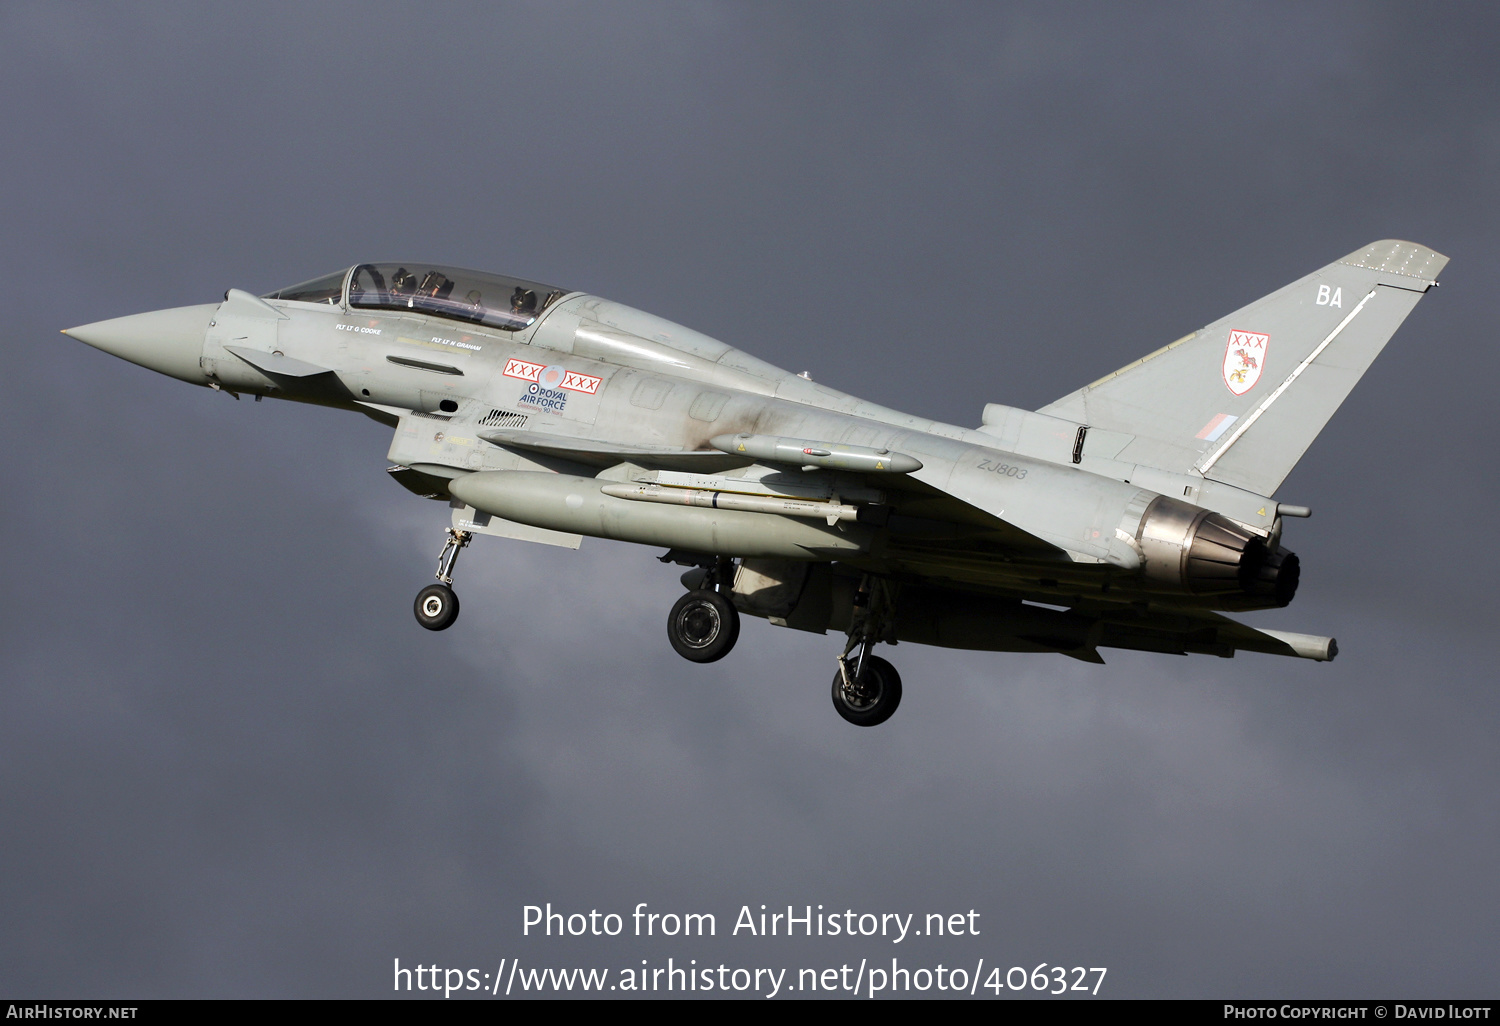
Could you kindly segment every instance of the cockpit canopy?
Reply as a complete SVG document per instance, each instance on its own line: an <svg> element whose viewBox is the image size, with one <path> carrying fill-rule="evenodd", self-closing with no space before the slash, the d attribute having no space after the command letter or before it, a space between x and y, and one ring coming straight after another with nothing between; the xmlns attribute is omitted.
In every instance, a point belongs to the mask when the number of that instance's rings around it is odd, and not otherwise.
<svg viewBox="0 0 1500 1026"><path fill-rule="evenodd" d="M566 294L566 290L537 282L469 270L428 265L427 264L361 264L352 269L273 292L264 298L339 305L342 301L352 308L411 310L513 332L530 326L548 306Z"/></svg>
<svg viewBox="0 0 1500 1026"><path fill-rule="evenodd" d="M476 271L420 265L362 264L355 268L350 280L348 301L351 307L409 309L509 331L519 330L532 324L546 307L565 294L564 290L549 285Z"/></svg>

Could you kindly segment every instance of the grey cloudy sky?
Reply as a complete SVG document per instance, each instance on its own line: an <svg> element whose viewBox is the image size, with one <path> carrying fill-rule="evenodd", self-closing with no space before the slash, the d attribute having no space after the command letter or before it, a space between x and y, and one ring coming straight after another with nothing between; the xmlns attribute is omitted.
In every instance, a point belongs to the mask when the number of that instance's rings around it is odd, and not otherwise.
<svg viewBox="0 0 1500 1026"><path fill-rule="evenodd" d="M0 355L0 993L9 996L383 996L401 963L635 966L642 959L819 968L855 959L1107 966L1110 996L1494 996L1500 916L1495 581L1494 304L1500 207L1500 18L1490 5L513 4L103 5L19 3L0 8L0 270L10 298ZM153 375L56 334L72 324L294 283L364 259L428 259L554 281L652 310L877 403L970 426L990 400L1034 408L1370 241L1389 236L1430 244L1453 262L1280 493L1317 511L1287 532L1305 567L1297 603L1252 623L1339 637L1337 663L1108 653L1103 668L1054 657L894 649L908 690L900 714L878 730L850 728L828 706L835 640L749 623L733 656L706 668L683 663L665 644L664 615L681 586L652 550L590 540L576 553L481 539L460 563L461 621L435 636L411 621L410 598L431 575L447 513L384 480L385 428L337 411L231 399ZM742 903L906 913L980 910L981 937L903 942L725 938ZM568 910L715 912L721 936L691 943L521 938L521 906L548 901Z"/></svg>

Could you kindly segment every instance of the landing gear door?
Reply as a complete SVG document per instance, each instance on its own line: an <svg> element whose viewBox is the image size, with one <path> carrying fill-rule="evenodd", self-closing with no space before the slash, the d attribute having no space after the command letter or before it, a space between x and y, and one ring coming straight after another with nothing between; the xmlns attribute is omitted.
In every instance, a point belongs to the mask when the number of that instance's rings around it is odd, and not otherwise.
<svg viewBox="0 0 1500 1026"><path fill-rule="evenodd" d="M201 365L211 379L230 391L241 389L257 391L271 391L277 387L272 379L225 348L233 346L270 354L278 351L279 325L288 316L254 295L232 288L212 320L208 330Z"/></svg>

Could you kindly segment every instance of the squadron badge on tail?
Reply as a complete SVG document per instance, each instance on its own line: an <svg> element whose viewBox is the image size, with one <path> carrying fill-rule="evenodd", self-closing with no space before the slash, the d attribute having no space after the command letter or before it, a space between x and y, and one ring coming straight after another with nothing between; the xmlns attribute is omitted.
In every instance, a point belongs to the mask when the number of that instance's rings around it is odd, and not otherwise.
<svg viewBox="0 0 1500 1026"><path fill-rule="evenodd" d="M1230 330L1223 362L1223 376L1225 384L1234 395L1239 396L1249 391L1259 380L1264 366L1269 340L1268 334L1236 330Z"/></svg>

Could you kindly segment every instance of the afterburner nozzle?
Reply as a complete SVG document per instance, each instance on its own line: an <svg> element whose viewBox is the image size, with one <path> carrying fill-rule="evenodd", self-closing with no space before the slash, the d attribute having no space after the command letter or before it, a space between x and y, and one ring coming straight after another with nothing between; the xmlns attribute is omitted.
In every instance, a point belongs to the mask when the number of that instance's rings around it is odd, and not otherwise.
<svg viewBox="0 0 1500 1026"><path fill-rule="evenodd" d="M1148 506L1142 517L1138 535L1147 579L1161 586L1199 596L1217 596L1234 601L1232 608L1266 608L1290 604L1300 579L1299 557L1218 513L1178 500L1158 495Z"/></svg>

